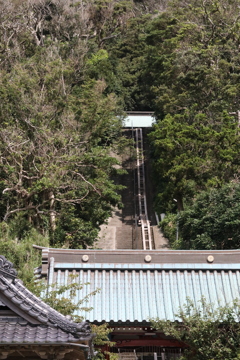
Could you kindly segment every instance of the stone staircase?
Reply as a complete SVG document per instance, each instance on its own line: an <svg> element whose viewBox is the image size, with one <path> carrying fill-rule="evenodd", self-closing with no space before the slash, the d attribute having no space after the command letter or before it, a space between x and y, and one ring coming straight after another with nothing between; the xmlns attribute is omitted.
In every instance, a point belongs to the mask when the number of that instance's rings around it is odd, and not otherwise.
<svg viewBox="0 0 240 360"><path fill-rule="evenodd" d="M122 164L122 168L126 170L126 174L121 175L121 177L117 181L126 187L121 192L123 207L122 209L114 209L112 216L108 219L108 223L101 226L101 230L99 234L99 239L94 245L95 248L102 249L110 249L114 250L119 249L143 249L141 232L141 228L135 224L135 215L139 213L138 205L138 201L136 201L137 188L136 167L136 160L132 151L126 147L125 153L119 160ZM146 156L145 167L146 187L148 210L148 216L151 223L151 233L153 241L152 245L152 249L168 249L168 241L163 236L157 225L155 214L153 210L153 205L154 195L152 190L151 177L151 167L149 163L148 156ZM147 134L146 130L143 130L144 136L144 147L147 155L149 151L147 143ZM126 137L130 139L131 138L132 130L127 129L125 132Z"/></svg>

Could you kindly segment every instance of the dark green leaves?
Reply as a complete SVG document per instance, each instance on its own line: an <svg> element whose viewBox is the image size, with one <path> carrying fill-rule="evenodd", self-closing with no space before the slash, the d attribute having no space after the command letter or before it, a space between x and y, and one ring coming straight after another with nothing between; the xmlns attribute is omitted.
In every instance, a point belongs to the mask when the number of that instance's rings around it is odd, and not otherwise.
<svg viewBox="0 0 240 360"><path fill-rule="evenodd" d="M164 220L161 225L165 235L169 237L173 248L188 249L211 249L215 250L220 249L235 249L240 247L240 187L238 182L233 182L218 188L200 192L197 196L195 196L186 209L175 216L167 216ZM178 226L179 238L176 242L176 230Z"/></svg>

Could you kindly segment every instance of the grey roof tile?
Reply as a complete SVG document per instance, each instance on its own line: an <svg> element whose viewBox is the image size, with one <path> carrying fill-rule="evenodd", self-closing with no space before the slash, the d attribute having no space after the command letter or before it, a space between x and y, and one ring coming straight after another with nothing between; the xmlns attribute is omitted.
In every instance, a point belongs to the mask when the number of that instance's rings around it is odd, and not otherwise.
<svg viewBox="0 0 240 360"><path fill-rule="evenodd" d="M20 280L16 278L17 274L13 268L11 263L6 260L4 256L0 255L0 340L0 344L11 343L53 343L78 342L84 340L90 340L93 336L90 327L88 323L82 323L78 324L71 321L61 314L46 304L26 289ZM1 315L1 308L10 308L12 316L5 316L3 311Z"/></svg>
<svg viewBox="0 0 240 360"><path fill-rule="evenodd" d="M38 322L54 327L55 326L68 333L76 334L79 340L87 340L92 338L91 329L88 323L85 322L78 324L71 321L38 298L25 288L21 281L16 278L16 271L12 268L12 264L6 260L4 256L0 255L0 301L4 303L4 296L7 300L7 304L10 309L20 314L23 310L26 314L26 318L33 318L32 324ZM1 293L4 295L1 297Z"/></svg>
<svg viewBox="0 0 240 360"><path fill-rule="evenodd" d="M25 325L17 323L8 323L0 324L0 344L7 343L56 343L71 342L75 342L80 340L71 333L67 333L58 328L54 328L50 326L38 325L25 324Z"/></svg>

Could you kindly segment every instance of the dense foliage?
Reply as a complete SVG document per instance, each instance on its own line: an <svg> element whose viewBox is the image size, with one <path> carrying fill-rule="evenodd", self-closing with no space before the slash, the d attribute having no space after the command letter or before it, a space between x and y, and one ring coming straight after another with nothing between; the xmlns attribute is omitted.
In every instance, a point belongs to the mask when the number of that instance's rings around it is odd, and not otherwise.
<svg viewBox="0 0 240 360"><path fill-rule="evenodd" d="M114 30L119 29L120 24L110 24L114 19L110 17L109 24L101 25L100 19L97 25L101 28L93 30L94 19L102 3L81 4L87 8L82 9L80 3L66 6L64 1L35 1L25 2L5 1L0 3L1 24L0 29L1 40L0 85L1 102L0 113L1 130L0 188L2 195L0 206L0 219L9 225L19 240L32 228L45 235L50 234L51 246L85 247L91 245L97 237L99 225L107 219L112 207L120 203L118 187L113 182L117 161L110 153L116 151L121 127L121 112L116 95L107 88L112 87L110 76L106 69L108 65L108 53L102 50L91 50L92 43L85 40L95 30L100 32L96 36L97 42L103 43L105 37ZM84 14L89 16L88 22L83 18Z"/></svg>
<svg viewBox="0 0 240 360"><path fill-rule="evenodd" d="M122 122L125 110L151 110L155 112L157 122L149 138L151 143L156 193L156 209L158 213L168 212L175 219L175 212L185 210L193 212L194 219L206 213L207 199L202 202L202 212L195 209L193 200L202 192L216 189L220 196L223 187L234 179L238 182L239 162L239 129L238 106L240 94L240 38L239 1L222 0L216 1L178 0L168 1L92 0L88 1L40 0L21 1L15 0L0 0L0 127L0 190L2 195L0 201L0 215L1 229L7 228L9 241L18 244L29 238L33 230L42 235L45 243L55 247L91 247L98 235L99 227L108 217L113 206L121 205L119 193L121 181L114 181L118 172L117 161L112 155L124 147L121 137ZM225 227L226 238L216 241L217 233L211 233L204 227L204 235L195 230L193 218L182 216L177 220L183 241L173 245L185 248L231 248L239 245L237 226ZM163 228L173 234L176 226ZM0 240L5 241L6 237L2 232Z"/></svg>
<svg viewBox="0 0 240 360"><path fill-rule="evenodd" d="M40 246L47 247L49 243L47 238L38 233L35 229L31 229L23 238L21 241L11 234L10 228L5 222L0 225L0 254L4 255L6 258L14 264L14 268L18 270L18 277L24 281L24 285L32 291L39 294L38 287L34 280L34 269L38 267L41 262L41 252L33 248L33 242L39 244Z"/></svg>
<svg viewBox="0 0 240 360"><path fill-rule="evenodd" d="M2 196L0 200L0 220L3 225L8 227L9 241L22 242L34 229L49 241L51 246L78 248L92 246L98 235L99 227L109 216L113 206L121 205L119 193L122 185L116 185L114 180L119 172L116 158L111 155L120 151L124 146L121 139L121 129L124 111L146 107L143 100L145 95L141 93L141 68L145 45L143 38L145 25L157 14L165 9L166 1L93 0L89 1L39 0L22 1L14 0L0 1L0 94L1 98L0 113L0 189Z"/></svg>
<svg viewBox="0 0 240 360"><path fill-rule="evenodd" d="M33 276L33 268L39 264L38 253L30 248L33 243L43 246L81 248L92 246L98 235L99 227L109 216L113 206L121 206L119 191L121 187L119 179L115 182L116 177L120 172L117 161L113 154L121 152L124 148L125 140L120 137L124 110L138 109L140 105L144 108L144 94L141 94L141 67L145 44L143 37L145 25L157 14L165 9L167 1L89 0L91 1L39 0L22 1L14 0L0 0L0 193L0 244L1 250L16 266L22 279L29 285Z"/></svg>
<svg viewBox="0 0 240 360"><path fill-rule="evenodd" d="M174 197L178 203L178 210L184 210L184 204L198 192L214 187L220 187L234 178L238 174L239 164L238 150L239 146L239 125L237 115L240 94L239 79L240 74L239 47L239 1L199 1L190 0L180 2L175 0L167 11L152 21L147 29L146 42L148 44L145 62L146 69L144 75L148 89L147 96L157 115L157 124L150 138L153 145L153 152L159 197L156 203L161 212L171 209Z"/></svg>
<svg viewBox="0 0 240 360"><path fill-rule="evenodd" d="M232 306L220 307L214 310L213 304L208 304L205 299L202 299L196 308L193 302L189 301L183 309L179 310L177 315L178 319L176 322L164 321L157 319L152 320L153 328L163 331L165 335L173 337L183 342L187 347L180 360L186 360L190 359L199 360L214 359L223 360L236 360L240 358L240 324L239 320L240 312L239 302L237 300Z"/></svg>
<svg viewBox="0 0 240 360"><path fill-rule="evenodd" d="M219 189L212 189L199 193L185 209L176 215L169 215L165 217L161 224L163 231L169 239L173 248L188 249L236 249L240 247L240 220L239 216L240 210L240 183L233 183L224 185ZM178 240L176 232L178 229Z"/></svg>

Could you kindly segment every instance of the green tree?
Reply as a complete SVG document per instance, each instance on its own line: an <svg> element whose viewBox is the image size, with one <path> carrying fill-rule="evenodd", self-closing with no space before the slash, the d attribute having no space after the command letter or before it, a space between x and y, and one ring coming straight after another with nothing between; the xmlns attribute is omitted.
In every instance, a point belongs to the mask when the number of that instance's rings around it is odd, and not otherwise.
<svg viewBox="0 0 240 360"><path fill-rule="evenodd" d="M198 249L202 250L213 249L235 249L240 247L240 221L239 217L240 207L240 186L238 182L225 185L218 189L212 189L199 193L192 201L185 210L176 215L171 217L167 216L162 223L162 228L165 234L169 239L173 248L188 249ZM176 241L176 226L178 226L179 237L178 241Z"/></svg>
<svg viewBox="0 0 240 360"><path fill-rule="evenodd" d="M40 251L36 251L32 245L34 244L38 245L42 247L49 247L49 241L48 237L41 235L37 230L33 229L28 229L28 231L23 232L21 240L16 236L16 232L14 230L18 226L10 226L5 222L0 222L0 254L4 255L6 258L14 264L14 267L17 271L19 277L27 287L29 289L34 292L36 292L38 287L35 281L36 280L34 272L35 268L37 268L41 262L41 255ZM14 219L18 224L19 227L19 219Z"/></svg>
<svg viewBox="0 0 240 360"><path fill-rule="evenodd" d="M183 342L187 347L181 358L183 360L188 360L192 359L197 360L211 360L215 359L222 360L236 360L240 358L240 325L239 321L240 311L239 302L235 301L233 305L229 306L220 307L214 310L213 304L207 304L205 299L203 297L196 308L190 300L183 309L180 309L177 315L179 321L173 322L156 319L151 321L154 328L163 332L165 335L170 336Z"/></svg>
<svg viewBox="0 0 240 360"><path fill-rule="evenodd" d="M1 139L0 150L1 154L0 167L0 190L3 195L0 201L0 220L12 225L18 239L23 238L23 234L33 227L43 234L50 234L51 246L84 247L93 243L97 236L100 224L108 218L112 207L121 203L118 191L122 186L116 186L113 180L117 173L116 166L117 162L113 155L120 139L122 109L119 105L122 101L115 95L118 84L117 76L108 52L103 46L119 37L132 13L132 3L125 1L98 1L82 2L74 1L67 5L65 1L35 1L21 2L14 0L0 1L0 34L2 42L0 56L0 90L1 102L0 109Z"/></svg>
<svg viewBox="0 0 240 360"><path fill-rule="evenodd" d="M212 186L219 186L232 179L238 171L237 149L239 145L239 136L237 119L228 115L237 110L238 99L240 94L239 79L240 74L239 51L239 12L238 3L224 0L216 2L208 1L201 2L188 0L180 3L172 2L164 13L150 22L147 28L145 40L147 44L144 66L144 76L146 87L146 100L155 111L158 122L153 132L150 136L153 146L153 151L156 162L156 176L159 187L159 203L166 208L175 197L178 202L178 209L182 210L184 206L184 199L205 188Z"/></svg>
<svg viewBox="0 0 240 360"><path fill-rule="evenodd" d="M240 39L238 30L239 26L239 10L237 1L222 0L217 2L207 1L201 2L193 0L181 1L174 1L170 2L166 11L151 21L146 30L146 36L145 40L148 45L145 56L145 73L146 99L155 110L157 115L161 119L168 114L180 114L188 110L189 121L191 122L191 116L195 116L196 112L203 112L211 121L215 121L216 113L226 110L233 111L237 103L239 94L239 66L238 47Z"/></svg>
<svg viewBox="0 0 240 360"><path fill-rule="evenodd" d="M149 15L141 15L129 19L126 25L125 31L121 34L123 35L111 43L106 45L110 54L109 59L115 72L117 81L116 82L115 91L123 105L125 110L149 110L149 106L144 101L146 93L142 79L142 74L143 70L142 67L144 56L146 49L146 43L144 40L145 29L152 16Z"/></svg>
<svg viewBox="0 0 240 360"><path fill-rule="evenodd" d="M72 65L69 61L63 62L60 56L57 52L51 56L43 49L40 53L23 63L17 63L8 74L3 71L0 86L3 101L0 112L1 129L0 133L1 143L0 148L1 154L0 169L2 181L0 185L3 193L1 204L1 216L3 220L8 222L20 213L36 228L43 233L51 229L53 244L57 241L61 244L67 240L70 246L84 246L87 242L89 246L96 237L98 227L109 215L112 205L119 203L120 198L117 193L118 187L114 185L112 177L116 172L115 166L118 162L111 155L114 143L121 127L121 119L117 118L117 106L114 94L104 95L105 85L104 81L89 80L82 85L72 88L75 78L75 72ZM68 212L67 207L74 218L81 219L78 233L74 236L77 224L68 224L64 234L64 226L57 221ZM54 233L60 225L61 229L55 242ZM76 238L81 239L82 243L77 243ZM97 209L92 204L98 204ZM83 235L88 232L87 236Z"/></svg>
<svg viewBox="0 0 240 360"><path fill-rule="evenodd" d="M196 115L193 122L189 124L189 119L187 113L183 115L167 116L154 127L153 131L149 136L153 149L154 169L156 181L159 193L158 198L159 210L163 212L173 204L173 199L177 199L178 210L184 210L184 199L192 198L197 192L214 186L219 188L233 178L238 172L239 167L238 150L240 143L240 139L237 126L235 119L225 113L221 114L221 121L217 124L210 124L205 114L200 114Z"/></svg>

